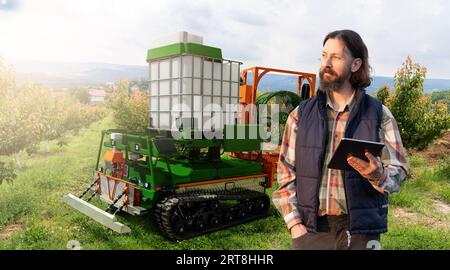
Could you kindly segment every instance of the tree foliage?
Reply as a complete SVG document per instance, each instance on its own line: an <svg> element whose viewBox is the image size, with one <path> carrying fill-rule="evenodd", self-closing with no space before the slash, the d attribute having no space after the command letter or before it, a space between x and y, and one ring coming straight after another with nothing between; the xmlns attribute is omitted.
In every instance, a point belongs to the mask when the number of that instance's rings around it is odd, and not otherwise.
<svg viewBox="0 0 450 270"><path fill-rule="evenodd" d="M80 102L85 104L89 104L90 102L90 98L89 89L85 88L77 88L71 90L71 93L74 97L76 99Z"/></svg>
<svg viewBox="0 0 450 270"><path fill-rule="evenodd" d="M26 83L19 87L15 83L15 75L12 67L6 65L0 57L0 156L7 156L18 153L23 150L27 150L29 154L37 151L37 146L41 141L48 140L59 139L63 137L65 133L78 130L87 125L102 118L106 115L106 109L101 107L93 107L82 103L69 95L57 98L52 95L50 90L34 85L30 83ZM15 175L7 172L10 170L6 163L2 163L1 166L5 173L0 175L4 179L9 179Z"/></svg>
<svg viewBox="0 0 450 270"><path fill-rule="evenodd" d="M129 92L130 83L126 80L120 80L114 84L111 96L109 100L109 105L113 112L113 118L118 127L129 130L146 130L148 126L148 104L149 100L148 95L144 92L139 91Z"/></svg>
<svg viewBox="0 0 450 270"><path fill-rule="evenodd" d="M382 102L383 104L384 105L389 106L389 104L391 101L393 96L392 95L389 84L386 84L380 88L376 93L376 98Z"/></svg>
<svg viewBox="0 0 450 270"><path fill-rule="evenodd" d="M442 136L444 131L450 128L450 115L445 104L439 102L433 103L430 95L424 95L424 82L427 72L426 68L417 63L413 63L412 57L408 56L405 62L395 75L394 80L394 93L389 92L389 87L384 86L377 93L377 97L388 106L398 124L403 143L406 148L416 148L420 150L424 149L434 140Z"/></svg>
<svg viewBox="0 0 450 270"><path fill-rule="evenodd" d="M434 92L432 94L432 102L434 103L441 102L446 104L449 111L450 111L450 90L444 90L446 91L442 91Z"/></svg>
<svg viewBox="0 0 450 270"><path fill-rule="evenodd" d="M13 163L12 162L8 162L0 161L0 185L3 181L8 182L12 182L16 177L16 175Z"/></svg>

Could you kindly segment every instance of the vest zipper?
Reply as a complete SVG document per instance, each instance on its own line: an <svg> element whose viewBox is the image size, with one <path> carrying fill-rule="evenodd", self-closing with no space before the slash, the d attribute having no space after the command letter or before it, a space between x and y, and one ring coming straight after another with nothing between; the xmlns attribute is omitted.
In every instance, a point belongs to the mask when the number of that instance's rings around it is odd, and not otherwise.
<svg viewBox="0 0 450 270"><path fill-rule="evenodd" d="M362 96L360 100L356 99L356 104L353 109L349 116L348 121L347 121L344 133L344 138L351 138L350 133L351 124L353 124L353 123L360 112L360 106L363 100L362 99L366 97ZM345 199L347 210L347 220L348 230L347 230L349 237L351 234L350 228L351 222L351 212L349 206L348 199L347 184L346 186L347 176L345 170L343 173L344 177L343 178L344 189ZM352 133L353 136L354 131L354 129ZM357 96L354 97L357 98Z"/></svg>
<svg viewBox="0 0 450 270"><path fill-rule="evenodd" d="M323 136L323 143L324 147L321 154L319 162L319 168L323 168L322 167L324 160L326 149L328 129L327 128L328 123L324 120L322 118L322 124L323 128L325 131L325 136ZM324 170L320 169L319 178L317 179L319 179L317 183L317 189L316 196L317 200L315 209L316 219L316 232L317 230L317 219L319 212L320 199L319 198L320 189L321 181L323 171Z"/></svg>
<svg viewBox="0 0 450 270"><path fill-rule="evenodd" d="M351 219L350 216L350 211L348 202L347 189L346 182L347 176L346 178L346 174L344 171L344 177L343 181L344 187L345 199L347 210L347 215L348 231L349 236L350 234L350 224Z"/></svg>

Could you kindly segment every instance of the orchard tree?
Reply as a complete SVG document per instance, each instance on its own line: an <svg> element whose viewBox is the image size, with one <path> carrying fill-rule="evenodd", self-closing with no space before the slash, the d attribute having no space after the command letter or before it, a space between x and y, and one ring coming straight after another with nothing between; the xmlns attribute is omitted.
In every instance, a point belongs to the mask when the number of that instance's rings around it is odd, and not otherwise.
<svg viewBox="0 0 450 270"><path fill-rule="evenodd" d="M424 82L427 70L419 64L413 62L412 58L408 56L405 62L397 72L394 78L395 84L394 88L395 92L388 106L397 122L403 142L406 148L417 148L419 151L425 148L435 139L441 137L446 130L450 128L450 116L444 104L433 104L430 95L424 95Z"/></svg>
<svg viewBox="0 0 450 270"><path fill-rule="evenodd" d="M18 152L26 147L29 143L31 136L23 130L28 122L24 119L27 117L23 114L24 102L16 97L21 94L16 92L15 75L12 67L8 66L0 57L0 96L1 94L0 103L0 156L8 156ZM19 167L21 166L20 161L16 154L16 162Z"/></svg>
<svg viewBox="0 0 450 270"><path fill-rule="evenodd" d="M0 183L4 180L8 181L15 177L14 169L14 165L11 166L11 162L3 162L3 156L7 158L15 154L16 160L16 167L21 168L20 155L20 151L25 150L30 154L37 151L39 143L46 140L61 139L67 131L77 130L89 124L102 118L106 115L106 109L100 106L94 107L77 101L74 97L60 98L56 99L51 95L49 90L29 83L26 83L19 87L15 85L15 76L12 67L6 65L0 57L0 155L2 158L0 161Z"/></svg>
<svg viewBox="0 0 450 270"><path fill-rule="evenodd" d="M390 103L393 96L391 91L390 88L389 84L386 84L380 88L376 93L376 98L379 100L385 105L389 107L389 103Z"/></svg>
<svg viewBox="0 0 450 270"><path fill-rule="evenodd" d="M71 94L80 102L85 104L89 104L90 102L90 96L89 89L87 88L77 88L71 90Z"/></svg>
<svg viewBox="0 0 450 270"><path fill-rule="evenodd" d="M10 92L14 90L15 86L15 73L12 67L6 64L2 57L0 55L0 95L3 96Z"/></svg>
<svg viewBox="0 0 450 270"><path fill-rule="evenodd" d="M130 94L129 91L130 83L126 80L120 80L115 83L109 101L109 105L113 111L113 118L118 127L129 130L146 130L148 126L148 115L149 99L146 92L135 91Z"/></svg>

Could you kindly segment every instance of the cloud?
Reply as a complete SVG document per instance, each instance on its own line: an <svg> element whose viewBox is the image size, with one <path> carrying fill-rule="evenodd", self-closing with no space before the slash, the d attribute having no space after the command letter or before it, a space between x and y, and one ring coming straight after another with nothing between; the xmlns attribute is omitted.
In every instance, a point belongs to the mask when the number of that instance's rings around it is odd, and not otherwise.
<svg viewBox="0 0 450 270"><path fill-rule="evenodd" d="M152 46L152 41L160 36L184 30L203 36L205 44L221 48L225 58L242 61L245 66L259 65L313 72L317 72L319 63L317 59L320 53L324 36L333 30L346 28L355 30L360 33L369 48L370 60L376 75L392 76L409 54L429 69L429 77L450 78L447 68L450 64L450 38L447 34L450 30L450 21L446 18L450 10L448 1L435 0L421 1L343 0L339 1L317 0L282 1L268 0L255 1L221 0L212 1L202 0L188 2L175 0L157 1L82 0L74 1L49 0L27 1L0 0L15 4L15 8L4 9L0 4L0 54L7 58L53 61L82 62L101 62L145 65L146 50Z"/></svg>
<svg viewBox="0 0 450 270"><path fill-rule="evenodd" d="M0 0L0 12L4 11L5 12L11 11L15 11L19 9L20 7L20 1L18 0Z"/></svg>

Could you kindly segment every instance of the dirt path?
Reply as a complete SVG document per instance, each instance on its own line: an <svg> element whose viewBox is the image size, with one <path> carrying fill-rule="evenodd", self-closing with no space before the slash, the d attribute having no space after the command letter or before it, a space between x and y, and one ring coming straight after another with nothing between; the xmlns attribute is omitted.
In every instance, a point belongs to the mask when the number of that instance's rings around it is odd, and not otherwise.
<svg viewBox="0 0 450 270"><path fill-rule="evenodd" d="M434 165L435 164L440 160L446 157L450 157L450 130L446 131L441 139L436 140L425 149L423 151L411 150L410 153L413 154L421 156L427 159L430 163Z"/></svg>
<svg viewBox="0 0 450 270"><path fill-rule="evenodd" d="M425 226L434 229L450 230L450 226L449 217L442 216L438 216L431 214L425 214L414 212L409 211L406 209L398 207L392 209L394 218L395 217L396 221L402 223L406 225L412 225L416 224ZM436 210L448 216L450 212L443 212L450 210L450 206L445 204L446 203L438 202L434 205L436 205Z"/></svg>
<svg viewBox="0 0 450 270"><path fill-rule="evenodd" d="M0 233L0 240L4 240L8 239L16 232L22 231L25 230L25 226L21 224L12 224L8 226Z"/></svg>
<svg viewBox="0 0 450 270"><path fill-rule="evenodd" d="M438 211L446 215L450 215L450 205L440 201L434 200L434 205Z"/></svg>

